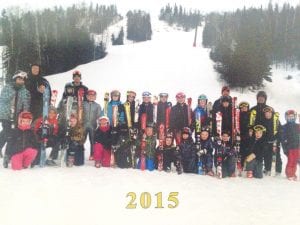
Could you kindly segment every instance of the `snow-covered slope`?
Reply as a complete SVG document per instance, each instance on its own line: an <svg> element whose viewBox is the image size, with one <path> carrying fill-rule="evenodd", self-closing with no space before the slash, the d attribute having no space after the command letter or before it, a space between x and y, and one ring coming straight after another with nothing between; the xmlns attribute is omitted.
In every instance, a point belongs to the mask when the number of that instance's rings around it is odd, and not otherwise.
<svg viewBox="0 0 300 225"><path fill-rule="evenodd" d="M220 180L209 177L187 174L179 176L174 173L169 174L162 172L145 172L130 169L126 170L105 168L95 169L90 161L84 167L76 168L37 168L16 172L0 168L0 193L1 197L0 206L0 223L4 225L94 225L107 224L142 225L165 224L180 225L184 224L195 225L203 224L210 225L246 225L261 224L266 225L299 224L299 210L300 190L299 182L290 182L283 178L268 177L260 180L241 178L224 179ZM207 94L210 100L214 100L219 97L222 84L218 80L218 75L213 71L212 63L209 59L208 50L200 47L200 38L196 48L192 47L194 33L175 30L158 21L153 18L153 40L148 42L131 44L110 47L108 56L101 60L77 67L82 73L84 84L99 93L97 101L102 104L103 92L118 89L123 93L122 100L126 91L130 89L137 90L139 99L142 91L148 90L155 94L162 92L170 92L170 101L175 102L175 92L183 91L194 99L201 93ZM299 80L288 81L283 79L285 71L276 70L273 84L268 84L266 89L270 96L268 102L282 113L286 109L292 107L299 108ZM61 95L65 83L71 80L72 71L48 77L53 88L58 89ZM141 192L149 192L152 197L152 206L148 209L142 209L139 205ZM175 209L168 209L167 195L171 192L178 192L179 206ZM231 96L238 96L239 100L247 100L255 104L255 93L241 93L233 91ZM126 197L128 192L137 192L137 209L125 209L131 198ZM157 192L163 192L163 209L155 209ZM299 72L295 72L298 77Z"/></svg>

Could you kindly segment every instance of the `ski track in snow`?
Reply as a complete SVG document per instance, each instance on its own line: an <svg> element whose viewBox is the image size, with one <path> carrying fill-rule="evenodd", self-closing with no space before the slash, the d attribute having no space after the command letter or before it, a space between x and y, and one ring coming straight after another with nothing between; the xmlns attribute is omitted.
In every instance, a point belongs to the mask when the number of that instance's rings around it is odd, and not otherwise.
<svg viewBox="0 0 300 225"><path fill-rule="evenodd" d="M86 166L77 168L35 168L17 172L0 168L0 193L2 197L0 202L1 224L6 225L54 225L76 225L121 224L167 224L180 225L184 224L195 225L203 224L210 225L220 224L225 225L246 225L261 224L268 225L299 224L299 210L300 190L299 182L290 182L285 179L283 173L281 178L267 177L261 180L240 178L232 178L219 180L210 177L188 174L178 175L174 173L169 174L156 171L152 172L127 169L94 168L91 162L86 161ZM152 28L154 33L151 41L140 43L128 43L123 46L109 46L107 58L76 67L82 72L84 84L98 92L97 100L102 106L104 92L116 89L121 90L123 102L127 90L136 90L139 99L143 90L148 90L155 94L167 91L170 95L170 100L175 104L175 93L183 90L188 96L194 98L193 107L198 94L205 93L212 102L219 97L222 84L218 82L218 76L213 70L213 64L209 58L209 50L201 47L201 33L198 34L198 43L196 48L192 47L194 33L171 28L153 18ZM296 108L299 112L299 71L289 71L275 70L273 79L274 83L266 83L266 90L269 95L268 103L282 114L287 108ZM72 77L72 70L64 73L47 77L53 88L59 90L59 100L65 83L70 81ZM139 197L141 192L149 192L152 197L152 206L148 209L142 209L139 204ZM167 209L167 196L170 192L179 192L179 206L175 209ZM254 106L256 93L232 91L231 96L237 96L239 100L247 100ZM137 192L137 209L124 209L131 199L126 197L127 192ZM156 201L155 196L156 192L163 192L163 203L164 209L155 209ZM294 74L294 79L290 81L283 79L289 74ZM85 154L87 160L89 149L87 143ZM284 165L287 159L283 155Z"/></svg>

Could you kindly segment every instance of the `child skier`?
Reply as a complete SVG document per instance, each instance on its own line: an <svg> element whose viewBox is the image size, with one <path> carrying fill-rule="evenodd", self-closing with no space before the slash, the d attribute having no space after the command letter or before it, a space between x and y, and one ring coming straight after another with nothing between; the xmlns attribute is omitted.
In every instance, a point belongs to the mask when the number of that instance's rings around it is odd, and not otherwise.
<svg viewBox="0 0 300 225"><path fill-rule="evenodd" d="M139 154L140 158L138 164L138 168L141 168L142 170L142 154L146 155L145 156L146 164L146 169L150 170L148 171L152 171L155 169L155 165L156 145L156 137L154 134L154 124L150 122L148 122L146 126L146 130L145 131L142 135L141 140L137 142L137 148L140 149ZM145 146L144 151L142 148L143 142L145 142Z"/></svg>
<svg viewBox="0 0 300 225"><path fill-rule="evenodd" d="M19 114L18 121L18 127L12 130L10 138L8 140L7 146L7 150L6 154L11 160L11 165L13 170L19 170L28 168L31 164L35 158L38 152L38 145L35 134L31 129L31 124L33 117L30 112L23 111Z"/></svg>
<svg viewBox="0 0 300 225"><path fill-rule="evenodd" d="M76 115L72 114L70 120L70 140L69 147L67 151L67 165L68 167L72 167L73 165L78 166L80 166L84 164L84 145L83 147L84 141L84 130L82 126L78 121Z"/></svg>
<svg viewBox="0 0 300 225"><path fill-rule="evenodd" d="M18 116L21 111L29 111L30 107L30 92L26 89L24 84L28 74L22 71L17 71L12 78L14 83L8 83L3 89L0 96L0 120L2 124L2 130L0 133L0 153L8 138L9 138L11 129L17 125L17 120ZM7 162L7 161L3 163L5 164Z"/></svg>
<svg viewBox="0 0 300 225"><path fill-rule="evenodd" d="M276 157L275 166L276 176L280 175L282 170L282 162L280 154L280 137L279 137L281 126L279 119L279 114L275 112L274 111L272 107L266 106L263 110L264 114L264 118L262 124L266 129L266 136L265 134L266 143L264 151L264 172L267 176L271 176L271 171L273 155Z"/></svg>
<svg viewBox="0 0 300 225"><path fill-rule="evenodd" d="M246 156L246 152L247 152L246 148L247 144L247 140L249 136L249 125L248 127L249 121L249 108L250 106L248 102L247 102L244 101L239 103L240 115L240 152L239 152L241 156L241 164L243 167Z"/></svg>
<svg viewBox="0 0 300 225"><path fill-rule="evenodd" d="M47 126L47 137L42 137L43 122L43 118L41 117L36 120L34 128L34 132L38 135L40 143L44 138L48 139L47 140L47 147L52 147L52 150L50 154L49 159L46 160L46 165L51 166L55 166L57 165L55 161L53 161L57 159L59 150L59 144L58 131L59 131L57 115L57 111L55 107L51 107L49 108L48 117L45 126ZM38 154L34 162L36 165L39 164L40 156L40 154Z"/></svg>
<svg viewBox="0 0 300 225"><path fill-rule="evenodd" d="M294 110L288 110L285 114L286 124L283 125L282 130L282 134L281 141L284 153L288 158L288 162L287 163L285 172L288 179L291 180L297 180L296 172L297 168L297 161L300 162L300 137L299 139L300 131L300 124L296 123L297 115L296 111Z"/></svg>
<svg viewBox="0 0 300 225"><path fill-rule="evenodd" d="M97 103L95 102L96 98L96 91L92 90L88 90L87 93L87 97L86 95L87 101L83 101L83 122L85 133L85 141L87 138L87 136L89 136L90 148L90 155L89 160L93 160L93 153L94 137L94 133L97 126L97 120L100 116L101 110L101 106Z"/></svg>
<svg viewBox="0 0 300 225"><path fill-rule="evenodd" d="M210 130L208 126L203 126L201 129L199 147L201 148L197 149L197 154L202 163L202 167L204 171L205 174L210 176L214 176L213 167L213 152L214 148L213 143L210 137Z"/></svg>
<svg viewBox="0 0 300 225"><path fill-rule="evenodd" d="M126 124L123 124L119 126L118 133L118 138L116 146L116 162L118 167L121 168L127 168L131 167L132 163L131 151L132 143L133 140L131 139L128 128Z"/></svg>
<svg viewBox="0 0 300 225"><path fill-rule="evenodd" d="M181 142L179 146L179 149L181 156L183 171L183 172L188 173L197 173L197 162L196 147L191 136L192 135L191 132L190 128L186 127L185 126L182 130Z"/></svg>
<svg viewBox="0 0 300 225"><path fill-rule="evenodd" d="M180 168L181 159L180 152L177 150L175 145L174 144L174 138L172 133L170 132L168 132L165 138L165 143L162 149L159 145L156 150L157 154L158 155L162 154L163 160L163 170L166 172L170 172L171 170L171 163L174 163L175 166L178 174L182 173L181 172L181 166Z"/></svg>
<svg viewBox="0 0 300 225"><path fill-rule="evenodd" d="M254 133L254 137L250 143L248 150L247 156L245 160L245 169L247 172L247 177L250 178L254 177L257 178L263 178L263 157L264 153L263 151L265 147L266 143L265 137L264 137L266 130L267 129L263 126L261 125L257 125L253 127Z"/></svg>
<svg viewBox="0 0 300 225"><path fill-rule="evenodd" d="M220 164L222 170L217 173L221 173L222 177L222 178L229 177L235 177L235 169L236 153L231 143L230 142L230 132L226 130L223 130L222 133L221 140L220 144L216 144L215 163L216 166Z"/></svg>
<svg viewBox="0 0 300 225"><path fill-rule="evenodd" d="M194 111L194 121L193 121L195 129L195 136L199 135L201 132L201 127L203 126L207 126L210 124L210 120L208 116L209 112L207 110L207 102L208 100L206 95L202 94L198 96L198 104Z"/></svg>
<svg viewBox="0 0 300 225"><path fill-rule="evenodd" d="M100 168L101 166L106 167L110 167L111 151L111 144L112 140L111 135L111 130L110 125L109 118L105 116L103 116L98 119L98 127L95 132L94 143L94 150L93 148L94 154L95 166L96 168Z"/></svg>

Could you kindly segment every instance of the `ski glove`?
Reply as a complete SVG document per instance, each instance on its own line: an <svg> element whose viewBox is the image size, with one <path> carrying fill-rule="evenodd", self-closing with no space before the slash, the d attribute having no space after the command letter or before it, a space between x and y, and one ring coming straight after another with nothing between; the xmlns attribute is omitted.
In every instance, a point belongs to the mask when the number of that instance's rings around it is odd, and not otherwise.
<svg viewBox="0 0 300 225"><path fill-rule="evenodd" d="M246 157L246 162L250 162L256 158L256 155L253 153L252 153Z"/></svg>

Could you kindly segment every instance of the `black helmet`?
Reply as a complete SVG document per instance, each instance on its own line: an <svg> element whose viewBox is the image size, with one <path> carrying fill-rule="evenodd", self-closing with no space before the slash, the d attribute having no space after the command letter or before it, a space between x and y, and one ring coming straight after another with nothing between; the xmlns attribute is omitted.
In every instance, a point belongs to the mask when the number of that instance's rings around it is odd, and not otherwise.
<svg viewBox="0 0 300 225"><path fill-rule="evenodd" d="M230 97L228 96L222 96L221 99L221 103L226 102L230 102Z"/></svg>

